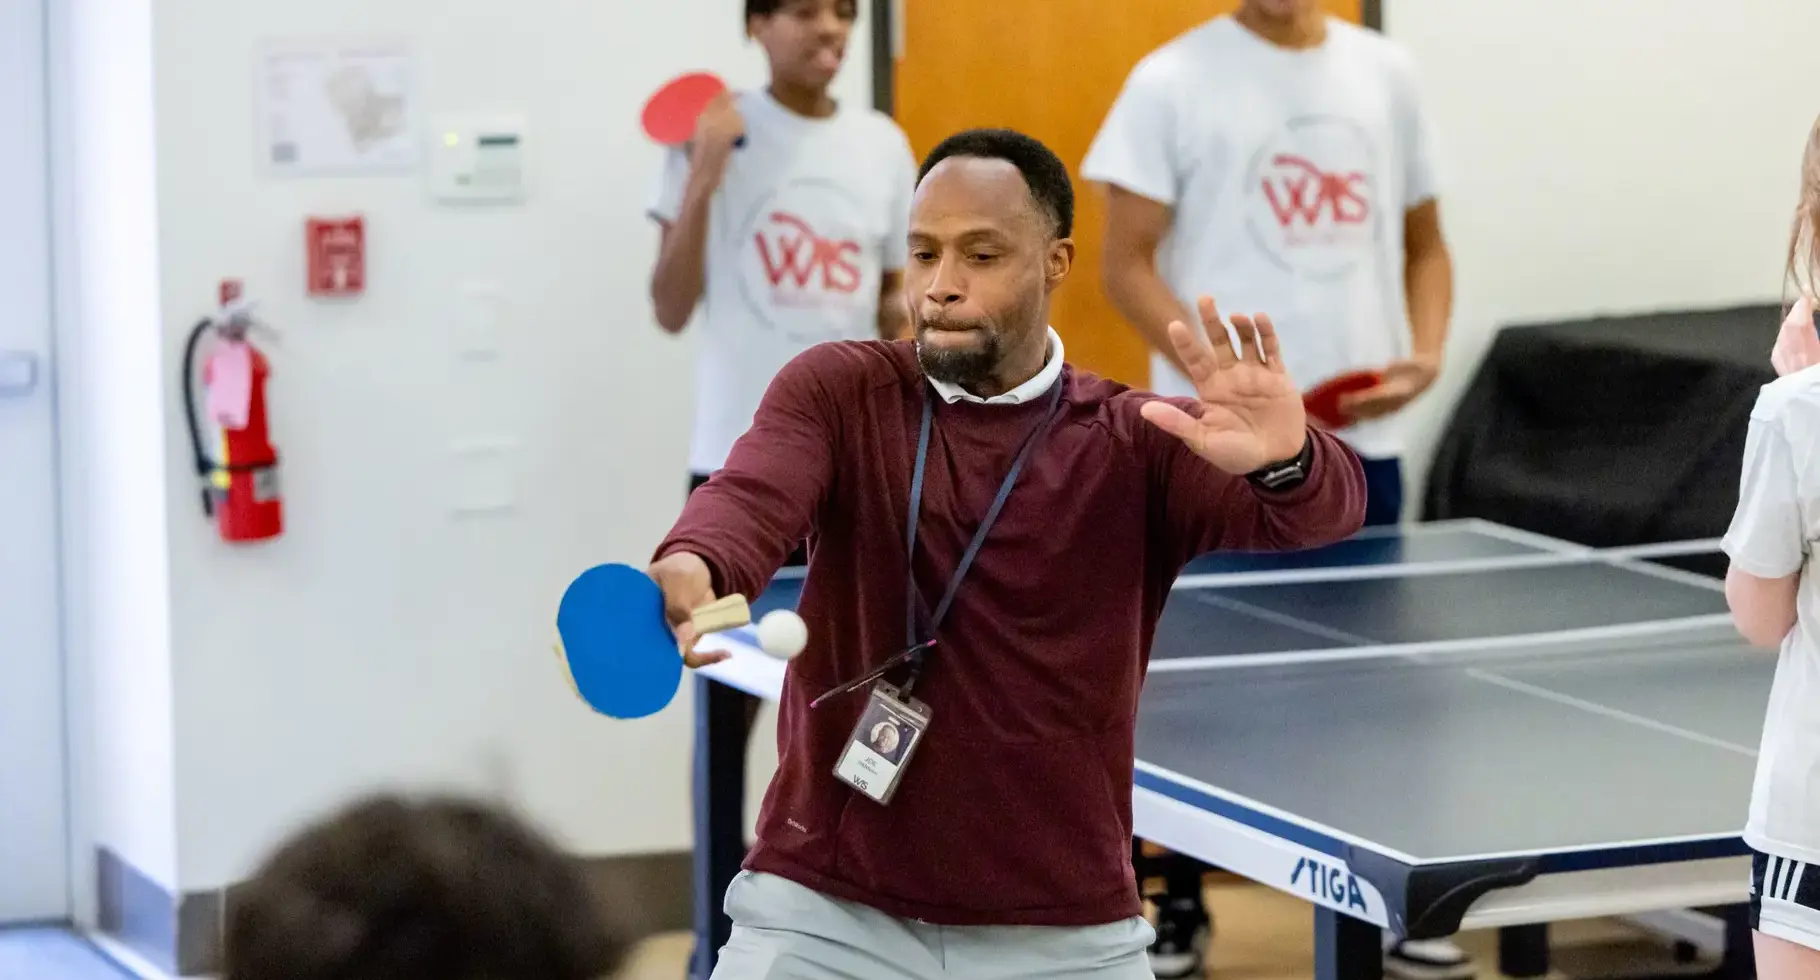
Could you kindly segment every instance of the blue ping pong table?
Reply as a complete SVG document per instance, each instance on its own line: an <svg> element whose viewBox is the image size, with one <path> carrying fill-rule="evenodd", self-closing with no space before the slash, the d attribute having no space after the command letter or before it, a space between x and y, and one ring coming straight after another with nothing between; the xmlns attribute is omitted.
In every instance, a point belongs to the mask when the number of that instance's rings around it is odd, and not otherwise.
<svg viewBox="0 0 1820 980"><path fill-rule="evenodd" d="M1719 972L1748 976L1748 855L1740 838L1775 658L1749 650L1730 625L1720 582L1652 559L1716 550L1716 542L1598 551L1484 522L1462 520L1367 531L1336 546L1284 555L1207 555L1184 570L1159 624L1137 722L1134 815L1137 836L1312 903L1318 978L1380 977L1382 928L1410 938L1438 938L1466 929L1500 928L1506 972L1535 975L1546 969L1546 923L1571 919L1719 908L1726 950ZM749 629L715 638L735 655L698 677L696 911L699 975L705 977L729 928L718 903L743 854L746 698L778 699L787 664L760 654ZM796 601L801 581L781 576L754 607L755 614Z"/></svg>

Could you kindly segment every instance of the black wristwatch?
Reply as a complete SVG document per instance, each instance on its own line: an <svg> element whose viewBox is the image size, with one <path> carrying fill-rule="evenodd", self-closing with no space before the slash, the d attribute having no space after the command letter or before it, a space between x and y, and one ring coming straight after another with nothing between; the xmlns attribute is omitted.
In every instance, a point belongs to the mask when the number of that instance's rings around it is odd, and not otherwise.
<svg viewBox="0 0 1820 980"><path fill-rule="evenodd" d="M1290 459L1266 465L1246 475L1246 479L1254 486L1262 490L1279 492L1289 490L1302 484L1307 478L1312 461L1313 447L1312 439L1305 438L1304 445L1298 454Z"/></svg>

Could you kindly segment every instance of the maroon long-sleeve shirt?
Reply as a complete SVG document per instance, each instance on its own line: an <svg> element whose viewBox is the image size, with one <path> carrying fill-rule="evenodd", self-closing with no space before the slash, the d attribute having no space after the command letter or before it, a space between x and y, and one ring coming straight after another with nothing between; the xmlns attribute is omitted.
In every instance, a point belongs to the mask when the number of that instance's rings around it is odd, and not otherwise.
<svg viewBox="0 0 1820 980"><path fill-rule="evenodd" d="M1215 549L1284 550L1331 543L1354 533L1363 522L1365 491L1360 463L1343 442L1314 430L1311 475L1297 488L1273 494L1221 472L1139 417L1149 395L1066 366L1057 420L1031 457L957 594L915 690L933 718L890 803L881 806L832 774L867 700L864 689L809 708L813 698L868 671L906 647L905 525L923 398L936 401L914 565L916 583L932 609L1048 397L1019 404L944 403L923 378L909 342L826 343L801 354L779 374L721 472L694 494L657 554L694 551L712 568L718 594L758 595L798 541L809 538L810 564L798 610L809 627L809 646L789 665L780 706L779 759L746 865L897 916L944 924L1086 925L1115 921L1140 912L1130 858L1135 716L1155 626L1174 578L1190 558Z"/></svg>

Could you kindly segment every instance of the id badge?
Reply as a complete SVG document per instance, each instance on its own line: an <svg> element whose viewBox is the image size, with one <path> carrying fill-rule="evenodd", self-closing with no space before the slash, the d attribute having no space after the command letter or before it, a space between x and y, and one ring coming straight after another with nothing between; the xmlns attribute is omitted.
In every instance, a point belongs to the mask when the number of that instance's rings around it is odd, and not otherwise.
<svg viewBox="0 0 1820 980"><path fill-rule="evenodd" d="M835 769L835 776L882 805L889 803L914 752L929 724L930 716L928 706L914 699L900 700L897 688L880 681L870 692L868 702Z"/></svg>

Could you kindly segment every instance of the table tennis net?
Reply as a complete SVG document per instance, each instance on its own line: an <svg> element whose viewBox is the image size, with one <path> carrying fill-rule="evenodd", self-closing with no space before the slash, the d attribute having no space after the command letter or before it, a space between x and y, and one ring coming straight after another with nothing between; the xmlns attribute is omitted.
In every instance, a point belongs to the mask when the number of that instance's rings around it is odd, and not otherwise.
<svg viewBox="0 0 1820 980"><path fill-rule="evenodd" d="M1747 649L1724 609L1722 581L1666 564L1663 560L1717 554L1718 541L1706 539L1627 548L1562 548L1544 553L1477 560L1354 567L1321 567L1183 576L1170 605L1215 606L1221 615L1269 619L1306 632L1310 643L1298 649L1291 642L1263 652L1221 651L1218 635L1206 636L1206 654L1182 656L1163 652L1150 663L1151 673L1244 669L1375 660L1469 664L1476 659L1503 663L1523 658L1708 656L1716 652L1734 653ZM1317 602L1302 610L1285 607L1284 595L1313 596L1321 584L1447 576L1457 583L1485 573L1529 570L1537 588L1548 588L1549 570L1606 566L1660 585L1670 598L1655 604L1685 608L1684 612L1633 619L1616 612L1611 620L1524 631L1417 640L1391 640L1335 629ZM1414 615L1440 617L1470 614L1443 606L1416 610ZM1498 595L1497 602L1536 601L1537 592Z"/></svg>

